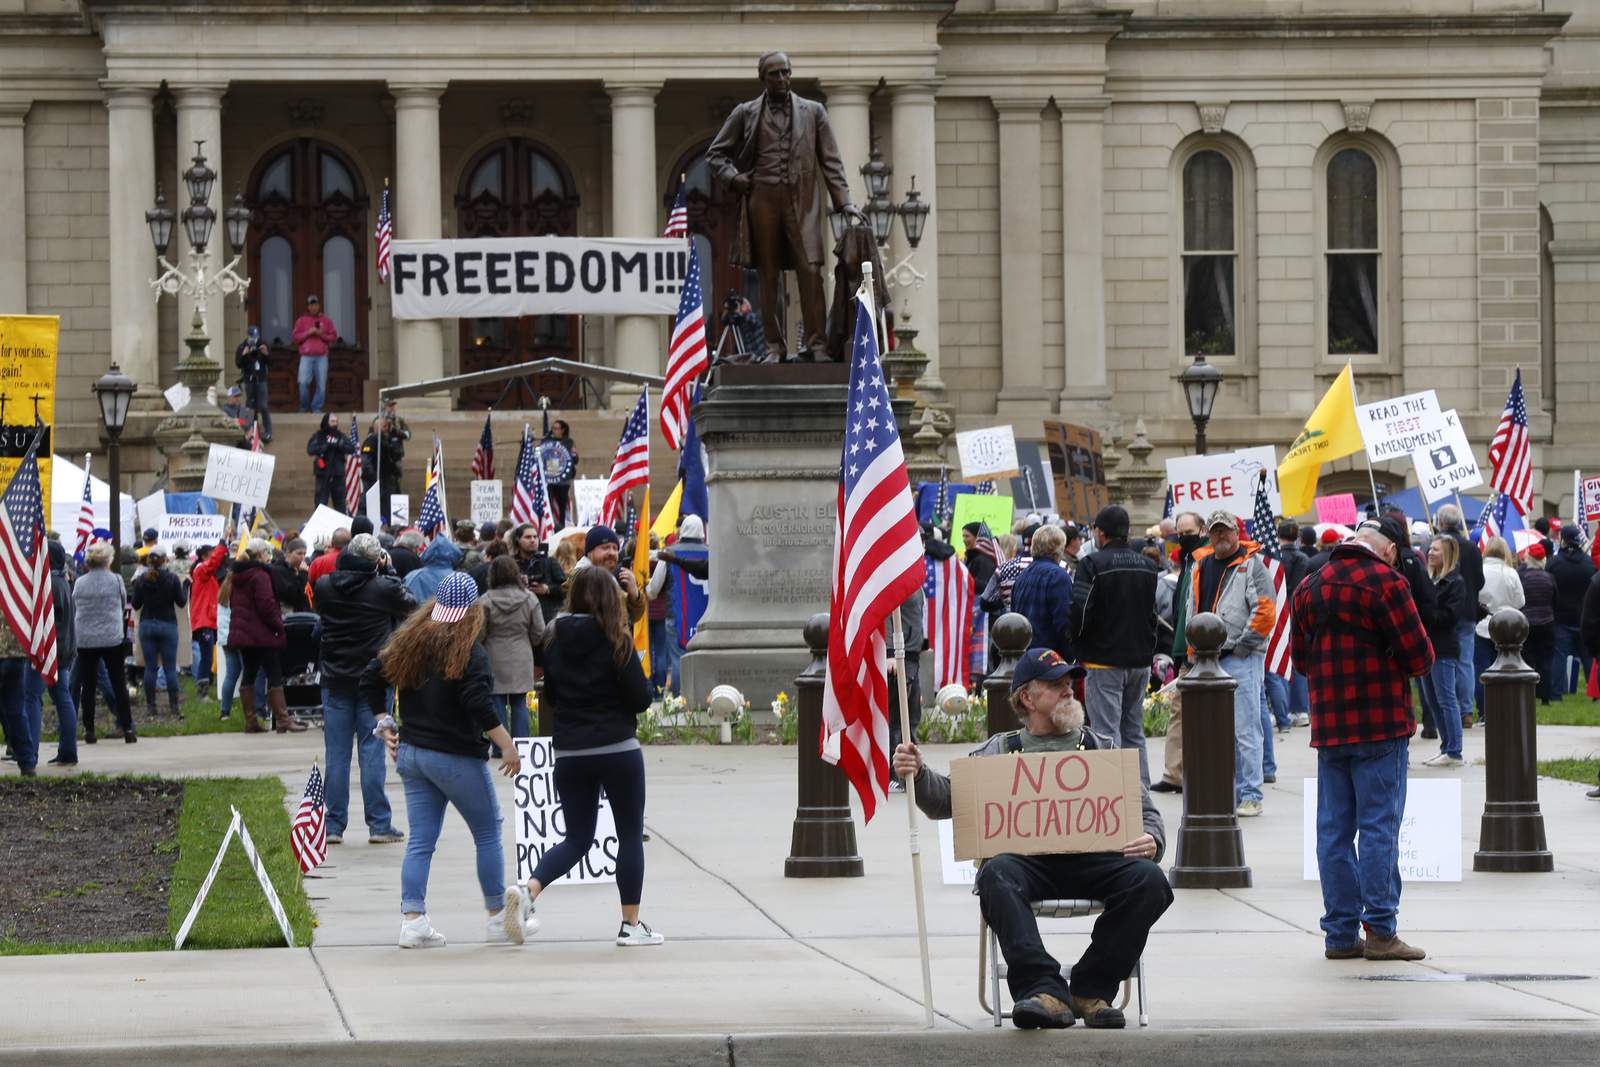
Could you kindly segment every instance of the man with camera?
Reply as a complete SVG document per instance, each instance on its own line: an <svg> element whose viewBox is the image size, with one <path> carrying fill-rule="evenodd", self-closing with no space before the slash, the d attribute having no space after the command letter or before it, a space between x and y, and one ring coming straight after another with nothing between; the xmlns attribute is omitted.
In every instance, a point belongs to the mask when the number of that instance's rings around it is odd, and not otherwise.
<svg viewBox="0 0 1600 1067"><path fill-rule="evenodd" d="M270 351L262 336L259 325L250 325L246 337L235 349L235 363L240 372L243 389L243 407L254 411L254 419L260 423L262 442L272 442L272 427L268 396L268 371Z"/></svg>

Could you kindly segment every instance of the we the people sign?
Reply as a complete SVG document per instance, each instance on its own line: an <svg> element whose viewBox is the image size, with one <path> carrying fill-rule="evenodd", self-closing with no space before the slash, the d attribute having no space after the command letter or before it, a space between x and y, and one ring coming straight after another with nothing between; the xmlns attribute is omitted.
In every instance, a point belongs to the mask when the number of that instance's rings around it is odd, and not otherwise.
<svg viewBox="0 0 1600 1067"><path fill-rule="evenodd" d="M1263 470L1268 473L1267 488L1269 502L1274 514L1280 513L1282 507L1277 482L1277 458L1274 446L1267 445L1243 449L1232 452L1170 458L1166 464L1175 512L1194 511L1204 516L1213 509L1226 509L1241 517L1252 518L1256 485Z"/></svg>
<svg viewBox="0 0 1600 1067"><path fill-rule="evenodd" d="M951 796L956 859L980 860L1004 853L1033 854L1120 851L1123 846L1143 833L1140 771L1137 750L1119 749L1028 753L964 758L950 764Z"/></svg>
<svg viewBox="0 0 1600 1067"><path fill-rule="evenodd" d="M522 765L513 782L518 883L526 883L547 850L564 840L568 832L554 780L554 758L552 740L547 737L514 739ZM594 837L587 852L567 874L551 884L615 883L619 840L609 802L602 791Z"/></svg>
<svg viewBox="0 0 1600 1067"><path fill-rule="evenodd" d="M247 507L264 507L268 499L276 458L265 452L254 452L211 443L202 491L204 495L239 503Z"/></svg>

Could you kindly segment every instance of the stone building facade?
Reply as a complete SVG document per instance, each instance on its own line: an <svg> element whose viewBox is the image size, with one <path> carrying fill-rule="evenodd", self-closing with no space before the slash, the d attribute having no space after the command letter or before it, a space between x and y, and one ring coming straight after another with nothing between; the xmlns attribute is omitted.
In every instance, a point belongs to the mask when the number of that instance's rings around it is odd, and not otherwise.
<svg viewBox="0 0 1600 1067"><path fill-rule="evenodd" d="M1518 366L1527 390L1542 508L1569 513L1572 469L1600 460L1600 3L1590 0L794 0L787 3L450 0L324 4L293 0L0 0L0 308L62 315L60 447L91 447L97 419L89 386L113 357L148 389L171 383L193 306L150 297L154 261L144 219L160 183L172 201L196 139L219 174L218 210L240 191L255 217L242 271L254 279L248 303L210 301L213 352L225 358L249 321L275 336L307 292L319 292L340 330L334 407L371 409L376 387L547 354L660 372L665 323L643 318L395 322L373 264L372 228L387 181L399 238L529 233L657 235L681 180L690 184L692 224L719 260L707 303L745 282L721 261L729 236L728 208L699 158L730 106L757 93L755 57L770 47L790 52L800 93L826 101L859 203L867 198L857 171L875 142L894 169L893 198L914 186L935 207L914 261L927 280L894 296L930 358L924 394L951 406L960 429L1007 421L1029 439L1053 416L1107 431L1111 477L1147 499L1161 488L1138 471L1188 447L1193 433L1176 378L1198 351L1227 375L1208 435L1213 448L1286 443L1346 359L1365 399L1433 387L1485 446ZM1333 490L1366 484L1347 461L1326 477ZM1377 475L1390 488L1408 480L1398 465ZM897 231L889 260L911 251Z"/></svg>

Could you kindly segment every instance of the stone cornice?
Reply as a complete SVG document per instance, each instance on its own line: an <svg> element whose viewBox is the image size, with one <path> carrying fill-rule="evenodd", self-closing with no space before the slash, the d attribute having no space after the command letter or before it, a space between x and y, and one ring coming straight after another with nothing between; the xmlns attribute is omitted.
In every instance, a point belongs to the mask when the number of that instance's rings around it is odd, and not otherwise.
<svg viewBox="0 0 1600 1067"><path fill-rule="evenodd" d="M795 14L800 16L861 13L900 14L937 18L952 12L956 0L719 0L84 0L85 10L94 17L155 16L164 19L194 15L213 20L234 18L251 19L263 16L301 15L308 18L380 16L434 16L453 19L478 14L502 17L520 12L534 19L552 15L591 16L609 14L685 16L692 15L737 16L741 15L776 16Z"/></svg>
<svg viewBox="0 0 1600 1067"><path fill-rule="evenodd" d="M1099 11L1075 11L1063 13L1040 13L1018 12L952 14L940 23L941 36L960 35L988 36L1087 35L1112 36L1120 32L1131 14L1131 8Z"/></svg>
<svg viewBox="0 0 1600 1067"><path fill-rule="evenodd" d="M87 18L78 14L0 14L0 38L15 36L92 36L95 31Z"/></svg>
<svg viewBox="0 0 1600 1067"><path fill-rule="evenodd" d="M1565 13L1540 13L1536 14L1411 15L1392 16L1357 14L1346 15L1280 16L1204 16L1132 17L1127 19L1121 35L1130 39L1368 37L1514 36L1550 37L1558 34L1570 16Z"/></svg>

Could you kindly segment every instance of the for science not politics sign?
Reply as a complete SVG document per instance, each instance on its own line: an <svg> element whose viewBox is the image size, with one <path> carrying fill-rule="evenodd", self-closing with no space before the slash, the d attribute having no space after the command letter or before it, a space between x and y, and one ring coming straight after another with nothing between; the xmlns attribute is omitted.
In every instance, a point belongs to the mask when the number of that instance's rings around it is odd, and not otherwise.
<svg viewBox="0 0 1600 1067"><path fill-rule="evenodd" d="M394 318L507 317L548 314L676 314L687 258L686 243L677 239L634 239L547 236L395 242L392 260L392 301Z"/></svg>
<svg viewBox="0 0 1600 1067"><path fill-rule="evenodd" d="M513 739L523 766L513 782L516 823L517 882L526 884L546 851L563 840L568 832L554 780L554 759L552 741L547 737ZM564 876L551 884L615 883L619 840L609 802L602 791L594 836L586 855Z"/></svg>
<svg viewBox="0 0 1600 1067"><path fill-rule="evenodd" d="M1140 773L1137 751L1130 749L1027 753L965 758L952 762L950 772L955 859L981 860L1003 853L1032 854L1118 851L1143 832Z"/></svg>

